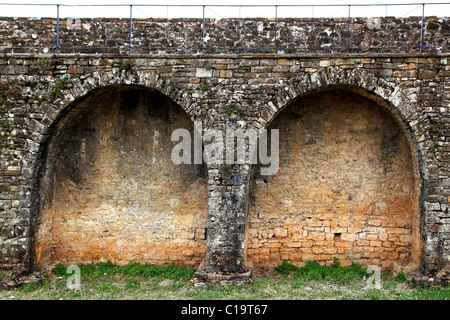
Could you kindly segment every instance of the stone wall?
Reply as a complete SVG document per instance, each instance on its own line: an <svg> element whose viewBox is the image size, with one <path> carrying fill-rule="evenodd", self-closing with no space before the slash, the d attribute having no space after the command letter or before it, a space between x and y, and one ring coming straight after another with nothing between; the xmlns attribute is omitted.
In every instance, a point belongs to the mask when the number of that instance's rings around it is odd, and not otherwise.
<svg viewBox="0 0 450 320"><path fill-rule="evenodd" d="M49 145L47 151L47 160L40 186L41 207L39 221L40 226L35 238L35 264L44 266L53 263L73 264L94 261L110 260L123 264L130 262L146 262L155 264L172 263L197 266L204 258L206 246L205 237L207 214L207 182L204 171L194 165L175 165L171 159L172 142L171 135L174 130L182 128L193 131L193 125L185 113L169 99L160 94L145 91L141 88L115 88L112 92L104 92L78 105L72 112L76 114L69 123L60 123L55 134L58 138Z"/></svg>
<svg viewBox="0 0 450 320"><path fill-rule="evenodd" d="M393 265L419 264L421 251L419 196L419 174L414 164L415 156L401 128L383 108L372 101L351 92L334 90L312 94L292 104L275 118L269 128L280 130L280 161L278 174L271 176L262 176L255 167L248 221L248 257L254 264L274 267L284 260L305 262L312 260L330 264L337 257L344 266L355 262L365 265L374 265L396 269Z"/></svg>
<svg viewBox="0 0 450 320"><path fill-rule="evenodd" d="M138 54L147 53L195 53L202 52L202 43L204 53L247 52L369 52L419 52L421 29L421 17L387 17L383 18L345 18L289 19L265 19L261 18L251 19L205 19L205 31L203 36L203 19L133 19L131 41L132 53ZM59 52L104 53L129 54L130 31L129 19L108 19L104 18L76 20L72 19L60 19L59 36ZM49 18L36 19L19 18L0 18L0 52L31 52L42 53L45 48L55 53L57 20ZM447 18L426 17L424 21L423 38L423 52L440 52L448 50L450 34L450 26Z"/></svg>
<svg viewBox="0 0 450 320"><path fill-rule="evenodd" d="M281 202L276 204L264 197L260 178L254 178L250 165L208 165L204 186L194 189L199 193L182 204L180 199L194 191L188 186L203 181L198 169L192 168L187 171L165 164L174 195L179 192L179 211L169 216L172 194L162 199L158 210L182 236L178 241L174 232L168 243L176 243L176 249L168 245L154 263L183 262L198 266L204 257L207 272L243 272L252 259L255 265L275 264L285 258L298 265L311 257L325 262L341 253L336 244L352 243L340 257L347 263L370 257L365 263L379 263L384 266L391 262L418 261L425 275L443 277L439 272L448 267L450 252L450 222L448 208L450 193L449 152L450 55L446 53L263 54L167 55L60 54L51 56L11 53L0 58L1 153L0 178L0 258L2 268L32 267L38 257L59 257L71 251L65 263L108 258L94 253L107 243L100 235L112 235L118 242L132 239L127 230L143 228L141 243L151 247L164 232L154 235L150 244L145 233L155 229L156 221L149 217L149 226L129 221L130 229L107 216L100 219L102 205L114 203L113 216L119 215L119 199L112 190L129 190L126 184L132 175L137 184L152 177L136 169L140 163L148 163L148 158L126 158L129 165L120 165L120 160L140 148L146 153L151 145L136 141L128 146L101 137L125 127L116 124L114 130L108 127L109 119L133 119L148 143L154 138L153 121L120 114L119 92L139 89L145 100L161 93L165 112L180 109L175 118L184 125L200 120L204 131L213 128L224 131L227 127L261 130L275 125L284 130L291 128L292 136L281 150L280 171L274 177L267 177L268 184L285 181ZM294 145L303 150L315 146L294 139L305 138L305 130L311 128L310 138L317 133L315 127L302 126L298 119L303 112L323 119L323 138L314 140L320 145L331 139L330 134L343 138L341 145L335 144L338 166L317 171L305 181L315 196L295 197L299 207L289 211L290 190L301 187L302 170L317 164L310 161L324 156L326 148L296 156ZM72 218L79 215L77 207L91 217L99 217L92 225L95 232L85 231L93 246L79 257L71 247L72 241L59 245L57 241L65 227L74 234L84 221ZM316 181L319 172L362 184L355 188L355 195L334 192L322 194L324 207L309 218L301 214L301 208L320 208L320 189L328 187ZM317 247L311 255L289 254L297 233L288 228L288 218L305 237L304 248L308 245L306 241L333 241L335 245L326 259L319 259L326 243L314 243ZM365 205L355 196L372 189L375 198L384 198L387 207L378 212ZM133 261L139 245L125 249L107 244L113 260ZM347 121L345 105L336 102L322 90L341 94L352 110L363 104L354 121ZM362 162L357 179L352 181L343 161L355 158ZM281 250L260 260L257 245L267 246L259 240L274 240L273 247ZM341 221L324 216L340 201L345 202L348 210L341 212ZM71 191L72 169L80 176L92 179ZM327 228L316 240L306 238L313 233L303 227ZM351 133L360 139L354 150L344 141ZM368 228L365 239L360 237L362 230L356 231L358 218ZM83 138L92 142L89 155L80 149ZM53 220L54 233L48 236L44 222ZM74 110L85 110L87 119L81 122ZM67 157L64 152L80 148L77 157ZM54 248L38 245L49 236ZM141 248L143 260L152 259L151 252ZM88 133L94 123L104 135ZM117 178L121 169L128 172L124 180ZM182 219L183 208L188 208L189 219ZM268 228L276 237L261 236ZM85 161L96 160L92 167L84 166ZM91 195L103 203L86 201ZM371 174L385 169L386 176ZM369 132L376 122L379 132ZM76 194L80 200L76 205L72 196ZM123 134L118 141L134 136ZM138 103L140 112L145 110L144 104ZM353 187L351 183L343 186L347 191ZM282 171L292 170L291 178ZM250 188L256 182L260 191ZM51 201L47 196L52 194L58 196ZM333 222L340 231L331 230ZM106 178L109 183L96 184ZM170 128L160 124L157 128ZM47 184L54 177L54 184Z"/></svg>

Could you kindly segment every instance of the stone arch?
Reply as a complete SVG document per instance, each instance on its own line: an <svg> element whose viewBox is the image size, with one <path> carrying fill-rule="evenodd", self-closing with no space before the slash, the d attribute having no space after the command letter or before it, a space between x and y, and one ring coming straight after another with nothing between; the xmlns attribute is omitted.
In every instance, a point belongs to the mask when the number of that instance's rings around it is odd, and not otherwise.
<svg viewBox="0 0 450 320"><path fill-rule="evenodd" d="M286 109L303 98L314 94L319 95L333 90L350 92L375 103L388 112L402 131L408 142L414 167L414 174L416 178L418 196L417 211L419 221L416 227L420 241L416 241L415 245L418 249L415 268L420 264L423 265L424 256L426 255L425 244L422 240L425 236L425 219L426 209L423 204L426 194L425 182L428 177L427 169L424 163L433 157L429 157L429 150L424 150L421 143L428 134L428 119L415 113L413 108L414 102L401 88L385 80L366 71L358 69L348 71L331 67L311 75L303 74L295 78L290 82L280 84L279 89L272 100L266 104L266 108L262 111L260 119L261 129L268 128L273 121ZM277 232L279 237L286 237L281 227ZM276 238L275 229L266 232L273 232L272 236ZM248 217L251 219L251 209ZM284 258L290 256L286 254Z"/></svg>
<svg viewBox="0 0 450 320"><path fill-rule="evenodd" d="M133 92L147 96L152 95L167 105L168 112L175 112L175 117L186 117L185 123L189 122L194 130L193 121L195 117L195 108L187 95L180 91L175 91L168 88L156 73L151 72L121 73L116 68L110 71L96 72L92 74L78 78L67 77L65 86L56 96L54 100L45 107L47 111L40 122L34 120L34 126L38 133L28 139L29 149L28 159L32 159L28 174L33 180L33 187L30 193L32 217L28 258L28 268L39 267L39 260L36 253L38 228L41 222L41 209L43 180L52 178L48 172L52 173L53 167L49 167L50 162L48 152L54 152L61 145L62 127L70 126L70 122L80 118L83 112L89 112L91 104L116 93L130 90L132 99ZM103 260L110 259L122 263L133 261L142 262L146 259L153 263L181 263L194 266L199 264L203 258L206 244L205 238L207 209L207 183L203 176L207 173L202 166L193 166L190 174L195 176L191 182L196 185L197 191L192 190L202 202L203 213L198 213L197 217L190 219L188 214L184 218L176 217L172 219L176 224L183 220L192 220L190 225L183 229L184 236L179 239L175 239L167 246L160 246L160 251L167 250L152 260L151 254L142 254L144 260L130 256L119 259L117 254L91 256L92 260L98 259ZM171 207L176 208L187 199L172 199L168 200ZM72 261L73 263L89 262L86 260ZM65 261L57 261L67 264L71 261ZM166 140L170 141L170 135L166 136ZM159 110L161 114L167 110ZM183 241L188 244L183 247ZM151 246L146 241L145 246ZM134 257L139 254L135 251ZM197 247L195 241L199 243Z"/></svg>
<svg viewBox="0 0 450 320"><path fill-rule="evenodd" d="M304 73L294 78L290 81L279 84L277 92L272 100L268 101L261 116L266 122L270 122L276 115L280 111L296 99L307 93L329 86L345 86L351 90L359 90L361 94L366 95L371 93L371 99L376 99L380 101L384 101L384 106L395 116L400 118L408 128L414 125L407 123L414 118L414 109L413 104L414 96L405 92L397 84L387 81L383 78L365 70L357 69L343 69L335 67L329 67L316 73L311 74Z"/></svg>
<svg viewBox="0 0 450 320"><path fill-rule="evenodd" d="M177 90L167 84L156 72L148 71L125 72L116 67L111 70L103 71L99 71L79 77L64 76L63 79L66 79L67 83L61 93L49 105L57 110L53 112L48 111L45 115L50 119L54 120L58 113L68 107L75 100L82 97L93 90L107 86L116 85L135 85L150 88L158 91L164 94L170 98L176 103L194 120L195 112L195 101L191 101L190 94L181 90ZM51 86L59 80L56 78Z"/></svg>
<svg viewBox="0 0 450 320"><path fill-rule="evenodd" d="M418 167L423 200L426 196L426 191L424 187L425 181L430 180L433 173L428 168L436 168L438 164L433 154L433 150L428 146L432 140L429 133L431 126L429 118L423 113L416 112L415 105L417 101L416 93L405 92L400 86L366 70L356 68L351 70L334 67L328 67L320 72L311 74L304 73L296 77L292 81L280 83L273 98L265 104L260 114L259 121L256 127L260 130L267 128L271 121L284 109L296 100L307 94L320 90L332 88L341 88L364 96L374 101L387 110L396 120L409 139L416 158L415 161Z"/></svg>

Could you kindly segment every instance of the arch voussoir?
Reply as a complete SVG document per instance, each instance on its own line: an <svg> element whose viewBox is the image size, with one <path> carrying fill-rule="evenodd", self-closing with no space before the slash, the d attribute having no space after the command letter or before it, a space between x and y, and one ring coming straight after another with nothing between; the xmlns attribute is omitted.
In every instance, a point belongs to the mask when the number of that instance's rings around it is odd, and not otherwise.
<svg viewBox="0 0 450 320"><path fill-rule="evenodd" d="M66 86L53 100L49 102L49 113L48 118L50 122L54 121L63 110L76 100L95 90L114 85L133 85L145 87L158 91L166 95L179 105L188 114L191 119L195 119L193 111L191 98L186 95L182 90L174 90L169 86L165 86L164 82L156 72L147 70L133 72L121 72L117 67L111 70L105 71L100 70L80 77L72 77L67 74L64 78L67 82ZM50 83L49 92L58 80L56 80Z"/></svg>
<svg viewBox="0 0 450 320"><path fill-rule="evenodd" d="M278 87L278 93L270 100L266 104L264 111L272 116L266 121L270 122L277 112L304 94L330 86L351 86L357 89L362 89L368 92L371 92L378 97L388 101L399 113L402 119L406 119L410 117L412 112L411 108L405 107L411 104L410 98L403 91L399 86L386 80L378 75L365 70L355 69L350 71L336 67L329 67L318 72L310 73L304 73L293 78L293 81L281 83Z"/></svg>

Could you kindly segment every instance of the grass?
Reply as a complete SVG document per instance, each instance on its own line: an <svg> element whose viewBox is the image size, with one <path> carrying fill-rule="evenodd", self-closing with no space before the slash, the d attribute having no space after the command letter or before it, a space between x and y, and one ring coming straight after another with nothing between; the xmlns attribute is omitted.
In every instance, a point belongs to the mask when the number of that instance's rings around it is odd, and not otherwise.
<svg viewBox="0 0 450 320"><path fill-rule="evenodd" d="M146 264L131 263L120 267L116 264L109 261L106 262L94 263L79 266L81 275L86 279L90 279L112 275L121 275L138 276L146 278L152 278L152 277L165 279L184 280L188 280L192 278L195 272L195 269L170 264L166 266L158 266ZM52 273L56 275L68 277L67 268L61 264L52 269Z"/></svg>
<svg viewBox="0 0 450 320"><path fill-rule="evenodd" d="M210 284L196 281L193 277L195 270L176 265L154 266L147 264L131 264L119 266L109 261L95 264L80 265L81 285L79 290L69 290L66 283L71 275L66 273L67 269L61 265L55 267L52 271L52 275L38 284L29 284L20 288L0 291L0 299L5 300L125 300L450 300L450 287L416 287L406 282L406 276L402 273L395 275L388 271L382 272L380 289L367 289L367 280L370 275L366 269L356 264L343 268L336 259L333 264L326 266L313 262L307 262L303 268L284 262L273 270L257 273L251 283L244 282L231 284L218 283Z"/></svg>
<svg viewBox="0 0 450 320"><path fill-rule="evenodd" d="M363 268L358 264L352 264L351 266L341 267L338 259L334 259L334 262L330 265L322 265L314 261L307 262L304 267L298 267L285 261L280 265L274 268L276 271L286 276L293 272L293 278L300 280L314 280L330 282L342 284L349 284L359 280L360 281L365 277L369 278L371 274L367 272L367 268Z"/></svg>

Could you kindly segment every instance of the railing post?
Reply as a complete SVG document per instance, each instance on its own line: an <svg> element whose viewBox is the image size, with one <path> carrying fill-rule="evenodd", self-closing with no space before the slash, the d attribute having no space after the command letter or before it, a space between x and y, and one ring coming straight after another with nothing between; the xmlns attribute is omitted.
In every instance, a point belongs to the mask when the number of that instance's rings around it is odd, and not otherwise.
<svg viewBox="0 0 450 320"><path fill-rule="evenodd" d="M351 19L350 15L350 11L351 5L348 5L348 15L347 32L347 53L349 53L350 45L350 19Z"/></svg>
<svg viewBox="0 0 450 320"><path fill-rule="evenodd" d="M425 4L422 4L422 14L421 25L420 42L420 53L424 52L423 51L423 39L424 23L424 12Z"/></svg>
<svg viewBox="0 0 450 320"><path fill-rule="evenodd" d="M134 6L130 5L130 13L129 30L129 55L131 54L132 46L132 7Z"/></svg>
<svg viewBox="0 0 450 320"><path fill-rule="evenodd" d="M276 52L277 49L277 10L278 6L276 4L275 7L275 29L274 44L274 48Z"/></svg>
<svg viewBox="0 0 450 320"><path fill-rule="evenodd" d="M205 30L205 5L203 5L203 11L202 32L202 54L204 54L204 46Z"/></svg>
<svg viewBox="0 0 450 320"><path fill-rule="evenodd" d="M55 50L56 54L58 54L59 48L59 5L57 5L57 22L56 39L56 46Z"/></svg>

